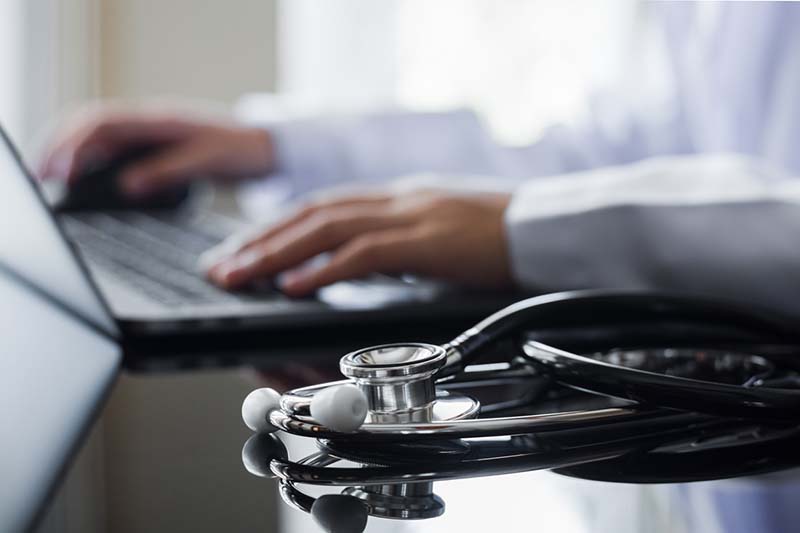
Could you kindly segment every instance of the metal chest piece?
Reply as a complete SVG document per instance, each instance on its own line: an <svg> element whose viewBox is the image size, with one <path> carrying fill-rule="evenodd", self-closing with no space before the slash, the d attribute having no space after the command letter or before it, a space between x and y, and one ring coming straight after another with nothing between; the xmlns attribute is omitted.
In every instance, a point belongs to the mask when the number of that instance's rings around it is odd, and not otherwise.
<svg viewBox="0 0 800 533"><path fill-rule="evenodd" d="M436 390L435 384L437 371L445 364L446 356L444 349L438 346L422 343L398 343L375 346L359 350L346 355L340 360L340 369L343 375L351 379L366 397L368 405L367 423L387 424L396 423L430 422L477 417L479 402L467 396Z"/></svg>

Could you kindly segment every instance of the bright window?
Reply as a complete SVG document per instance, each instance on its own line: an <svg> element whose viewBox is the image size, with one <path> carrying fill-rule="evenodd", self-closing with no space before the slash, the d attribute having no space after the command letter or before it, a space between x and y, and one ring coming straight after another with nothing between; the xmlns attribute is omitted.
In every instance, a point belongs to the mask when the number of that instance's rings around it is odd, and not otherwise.
<svg viewBox="0 0 800 533"><path fill-rule="evenodd" d="M279 6L279 87L315 110L347 110L396 106L425 110L469 106L480 113L500 140L513 143L528 142L554 121L577 121L586 112L586 94L618 77L635 25L638 1L615 1L481 0L384 0L341 0L324 4L314 0L283 0Z"/></svg>

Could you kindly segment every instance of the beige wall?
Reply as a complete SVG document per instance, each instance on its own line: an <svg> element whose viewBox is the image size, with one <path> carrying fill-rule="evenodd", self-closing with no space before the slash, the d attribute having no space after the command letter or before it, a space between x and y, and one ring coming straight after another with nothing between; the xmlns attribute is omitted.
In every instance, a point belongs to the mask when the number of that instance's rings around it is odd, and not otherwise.
<svg viewBox="0 0 800 533"><path fill-rule="evenodd" d="M139 99L166 96L214 101L225 105L233 102L244 92L271 91L275 85L275 40L276 0L7 0L19 4L19 20L14 22L7 38L21 57L3 72L10 80L4 88L9 103L0 107L0 118L29 161L34 161L57 125L74 110L97 98Z"/></svg>
<svg viewBox="0 0 800 533"><path fill-rule="evenodd" d="M242 92L271 90L274 86L275 0L238 0L216 1L181 0L96 0L100 25L100 37L98 90L99 96L134 98L169 95L233 102Z"/></svg>
<svg viewBox="0 0 800 533"><path fill-rule="evenodd" d="M122 376L109 402L55 496L37 531L41 533L87 533L107 531L273 531L277 495L273 486L246 473L240 461L240 448L249 434L238 418L241 399L256 385L236 370L143 377ZM36 28L53 27L52 40L31 58L48 58L31 87L50 87L46 94L32 93L36 115L29 120L33 131L40 130L59 113L98 97L140 99L159 96L172 96L232 103L244 92L273 90L275 79L275 0L35 0L29 16L37 22ZM242 509L258 509L258 513L241 513Z"/></svg>

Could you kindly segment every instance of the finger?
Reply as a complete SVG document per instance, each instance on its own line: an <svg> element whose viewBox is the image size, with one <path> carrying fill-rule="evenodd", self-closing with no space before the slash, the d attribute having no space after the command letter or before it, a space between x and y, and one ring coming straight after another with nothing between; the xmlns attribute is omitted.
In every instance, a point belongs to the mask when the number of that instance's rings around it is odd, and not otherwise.
<svg viewBox="0 0 800 533"><path fill-rule="evenodd" d="M348 209L332 216L310 218L307 222L255 247L251 247L209 270L209 278L226 288L238 287L259 278L270 277L296 266L321 253L334 249L363 234L403 225L409 222L405 218L380 212Z"/></svg>
<svg viewBox="0 0 800 533"><path fill-rule="evenodd" d="M233 256L242 251L246 244L258 238L269 227L256 226L251 226L244 230L237 231L218 244L208 249L201 254L197 262L197 269L199 273L206 274L216 265Z"/></svg>
<svg viewBox="0 0 800 533"><path fill-rule="evenodd" d="M330 199L306 204L284 220L273 225L241 245L241 250L257 246L269 240L293 227L305 222L314 217L320 217L324 220L326 216L335 217L335 213L343 208L362 208L379 207L389 202L391 196L384 194L376 194L372 195L354 195Z"/></svg>
<svg viewBox="0 0 800 533"><path fill-rule="evenodd" d="M208 161L215 156L212 149L197 143L188 142L174 145L164 149L155 155L148 157L124 170L118 179L122 191L129 196L138 197L145 196L164 188L184 183L192 179L202 172L209 170Z"/></svg>
<svg viewBox="0 0 800 533"><path fill-rule="evenodd" d="M290 216L279 222L265 227L250 228L232 235L219 244L211 248L202 254L198 260L197 265L198 271L207 275L221 263L240 253L258 246L283 233L314 216L319 216L323 213L344 207L379 207L389 202L392 198L387 194L380 194L375 193L367 195L352 195L345 197L330 198L324 201L309 203L297 210Z"/></svg>
<svg viewBox="0 0 800 533"><path fill-rule="evenodd" d="M394 228L364 235L350 242L339 250L325 266L309 270L293 272L286 275L281 288L288 295L297 297L307 295L322 287L338 281L362 277L375 272L398 272L412 269L415 254L422 243L418 234L408 228Z"/></svg>
<svg viewBox="0 0 800 533"><path fill-rule="evenodd" d="M259 278L270 277L296 266L321 253L335 248L361 233L381 229L402 223L402 220L379 213L354 213L349 211L338 215L312 218L307 222L257 246L251 247L213 267L209 272L209 278L224 287L231 288L241 286Z"/></svg>
<svg viewBox="0 0 800 533"><path fill-rule="evenodd" d="M199 271L207 272L218 263L236 254L258 246L266 242L315 216L323 216L327 212L331 212L339 208L348 207L379 207L388 203L392 198L387 194L372 194L368 195L354 195L306 204L281 221L262 228L250 228L242 232L238 232L227 238L221 243L208 250L203 254L198 262Z"/></svg>

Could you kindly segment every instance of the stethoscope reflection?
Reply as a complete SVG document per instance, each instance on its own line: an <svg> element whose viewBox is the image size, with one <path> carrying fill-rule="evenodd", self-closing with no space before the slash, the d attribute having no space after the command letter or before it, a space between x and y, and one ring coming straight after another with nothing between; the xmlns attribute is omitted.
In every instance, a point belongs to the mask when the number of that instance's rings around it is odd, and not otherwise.
<svg viewBox="0 0 800 533"><path fill-rule="evenodd" d="M323 530L331 532L363 531L369 517L402 520L416 520L437 517L445 512L445 502L433 492L435 483L447 480L511 474L547 469L569 476L585 479L629 483L677 483L712 480L766 473L800 466L800 458L795 451L800 443L800 430L780 424L759 424L711 419L690 421L682 428L676 430L676 419L643 431L640 424L633 425L634 432L626 433L623 427L603 434L594 429L544 439L531 436L467 439L416 446L388 446L380 453L363 454L368 450L339 449L334 442L320 440L317 452L298 460L291 460L285 445L276 435L254 434L243 446L242 459L247 471L260 477L277 478L282 498L290 506L310 514ZM337 491L314 497L300 490L300 485L316 486Z"/></svg>

